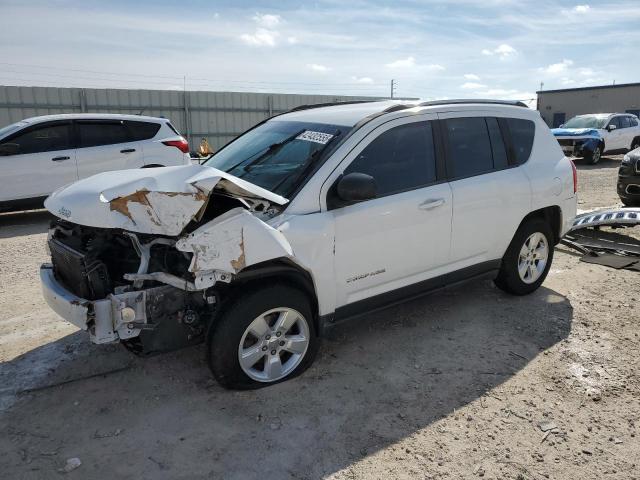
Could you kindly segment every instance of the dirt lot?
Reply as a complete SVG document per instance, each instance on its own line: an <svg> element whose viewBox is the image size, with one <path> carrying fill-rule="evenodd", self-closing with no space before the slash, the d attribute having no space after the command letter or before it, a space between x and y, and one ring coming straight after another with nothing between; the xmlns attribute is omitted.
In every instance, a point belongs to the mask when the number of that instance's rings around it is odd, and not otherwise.
<svg viewBox="0 0 640 480"><path fill-rule="evenodd" d="M639 297L640 275L579 262L578 257L564 247L557 247L553 267L543 287L533 295L517 299L501 292L487 280L428 297L341 327L323 345L314 367L295 380L254 392L230 392L217 387L204 363L202 346L146 359L135 358L118 345L98 346L89 344L85 334L60 321L45 305L39 294L38 265L46 260L45 243L48 214L36 212L0 216L0 470L0 477L10 479L73 478L197 479L201 478L352 479L389 478L640 479ZM618 205L614 180L619 157L613 157L594 167L579 166L580 209ZM69 458L80 458L81 466L67 474L60 471Z"/></svg>

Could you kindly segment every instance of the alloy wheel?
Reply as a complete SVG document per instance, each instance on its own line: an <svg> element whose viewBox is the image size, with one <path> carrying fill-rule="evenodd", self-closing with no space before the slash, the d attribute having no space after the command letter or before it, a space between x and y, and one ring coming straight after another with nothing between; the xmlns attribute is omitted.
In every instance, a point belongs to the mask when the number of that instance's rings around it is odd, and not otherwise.
<svg viewBox="0 0 640 480"><path fill-rule="evenodd" d="M536 282L544 272L549 256L549 245L546 236L539 232L535 232L528 237L520 251L518 261L518 272L521 280L525 283L530 284Z"/></svg>
<svg viewBox="0 0 640 480"><path fill-rule="evenodd" d="M305 317L296 310L285 307L280 307L268 311L255 318L247 328L242 336L238 349L238 357L240 365L244 373L254 380L261 382L273 382L281 379L293 372L303 359L309 346L310 336L309 326Z"/></svg>

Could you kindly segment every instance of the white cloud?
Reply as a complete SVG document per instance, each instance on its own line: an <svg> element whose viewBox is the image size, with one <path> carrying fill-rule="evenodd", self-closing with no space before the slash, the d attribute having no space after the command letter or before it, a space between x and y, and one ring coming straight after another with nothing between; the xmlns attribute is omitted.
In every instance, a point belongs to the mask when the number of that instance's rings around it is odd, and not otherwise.
<svg viewBox="0 0 640 480"><path fill-rule="evenodd" d="M248 45L255 46L265 46L272 47L276 45L277 38L279 37L279 33L275 31L269 30L262 28L258 28L254 34L244 34L240 36L241 40Z"/></svg>
<svg viewBox="0 0 640 480"><path fill-rule="evenodd" d="M559 75L567 72L568 68L573 65L573 60L563 59L562 62L551 64L545 67L539 69L540 72L549 75Z"/></svg>
<svg viewBox="0 0 640 480"><path fill-rule="evenodd" d="M578 70L578 74L582 76L589 77L594 76L595 73L593 69L589 68L581 68Z"/></svg>
<svg viewBox="0 0 640 480"><path fill-rule="evenodd" d="M258 25L265 28L270 29L276 28L282 22L282 18L278 15L266 14L262 14L256 13L252 18Z"/></svg>
<svg viewBox="0 0 640 480"><path fill-rule="evenodd" d="M464 77L466 80L475 81L479 81L480 79L481 78L477 75L473 74L465 74Z"/></svg>
<svg viewBox="0 0 640 480"><path fill-rule="evenodd" d="M589 12L590 10L590 6L585 4L586 5L578 5L573 8L573 11L577 13L581 13L584 14Z"/></svg>
<svg viewBox="0 0 640 480"><path fill-rule="evenodd" d="M511 46L507 44L502 44L493 50L484 49L480 52L484 55L490 56L495 55L499 56L501 59L505 59L509 57L513 56L517 54L517 50Z"/></svg>
<svg viewBox="0 0 640 480"><path fill-rule="evenodd" d="M417 64L413 56L410 56L404 59L400 59L385 65L387 68L394 69L400 69L417 68L424 69L432 71L444 71L445 67L439 64L435 64L421 65Z"/></svg>
<svg viewBox="0 0 640 480"><path fill-rule="evenodd" d="M354 82L361 84L373 84L374 82L372 78L368 77L358 77L354 76L352 77L351 77Z"/></svg>
<svg viewBox="0 0 640 480"><path fill-rule="evenodd" d="M404 59L397 60L395 61L384 65L388 68L396 69L397 68L411 68L416 66L415 59L415 58L411 56Z"/></svg>
<svg viewBox="0 0 640 480"><path fill-rule="evenodd" d="M282 19L279 15L263 14L256 13L251 19L257 24L256 31L252 34L242 34L240 38L246 45L264 47L262 46L274 47L281 33L274 29L282 23ZM293 42L290 40L296 37L290 37L286 40L290 43L296 43L297 39Z"/></svg>
<svg viewBox="0 0 640 480"><path fill-rule="evenodd" d="M287 36L287 43L291 45L297 44L298 42L298 41L297 37L293 36L289 36L288 38Z"/></svg>
<svg viewBox="0 0 640 480"><path fill-rule="evenodd" d="M332 69L328 67L323 65L317 64L311 63L313 64L307 64L307 67L314 71L323 73L331 70Z"/></svg>
<svg viewBox="0 0 640 480"><path fill-rule="evenodd" d="M461 89L470 90L484 89L487 88L487 85L482 84L474 82L466 82L460 86Z"/></svg>

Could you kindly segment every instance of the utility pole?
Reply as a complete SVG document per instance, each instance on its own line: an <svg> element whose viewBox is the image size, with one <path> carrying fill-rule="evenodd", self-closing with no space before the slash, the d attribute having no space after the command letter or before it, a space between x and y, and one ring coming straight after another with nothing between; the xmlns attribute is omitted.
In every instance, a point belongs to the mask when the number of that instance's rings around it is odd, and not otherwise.
<svg viewBox="0 0 640 480"><path fill-rule="evenodd" d="M540 85L540 91L542 91L544 86L544 82L541 82Z"/></svg>
<svg viewBox="0 0 640 480"><path fill-rule="evenodd" d="M392 79L390 85L390 98L393 100L396 87L396 83L394 79Z"/></svg>

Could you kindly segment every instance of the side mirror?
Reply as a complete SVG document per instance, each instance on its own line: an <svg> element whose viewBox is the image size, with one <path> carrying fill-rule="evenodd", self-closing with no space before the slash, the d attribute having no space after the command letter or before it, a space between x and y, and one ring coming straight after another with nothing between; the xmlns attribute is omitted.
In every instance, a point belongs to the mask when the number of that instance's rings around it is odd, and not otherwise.
<svg viewBox="0 0 640 480"><path fill-rule="evenodd" d="M0 156L6 156L15 155L19 154L19 149L20 151L19 145L15 143L7 143L3 144L0 144Z"/></svg>
<svg viewBox="0 0 640 480"><path fill-rule="evenodd" d="M609 125L608 125L607 129L608 131L612 131L616 129L617 128L616 125L612 124L611 124Z"/></svg>
<svg viewBox="0 0 640 480"><path fill-rule="evenodd" d="M375 179L371 176L363 173L353 172L343 176L338 180L335 191L338 197L342 202L347 204L376 198L377 194L377 187Z"/></svg>

